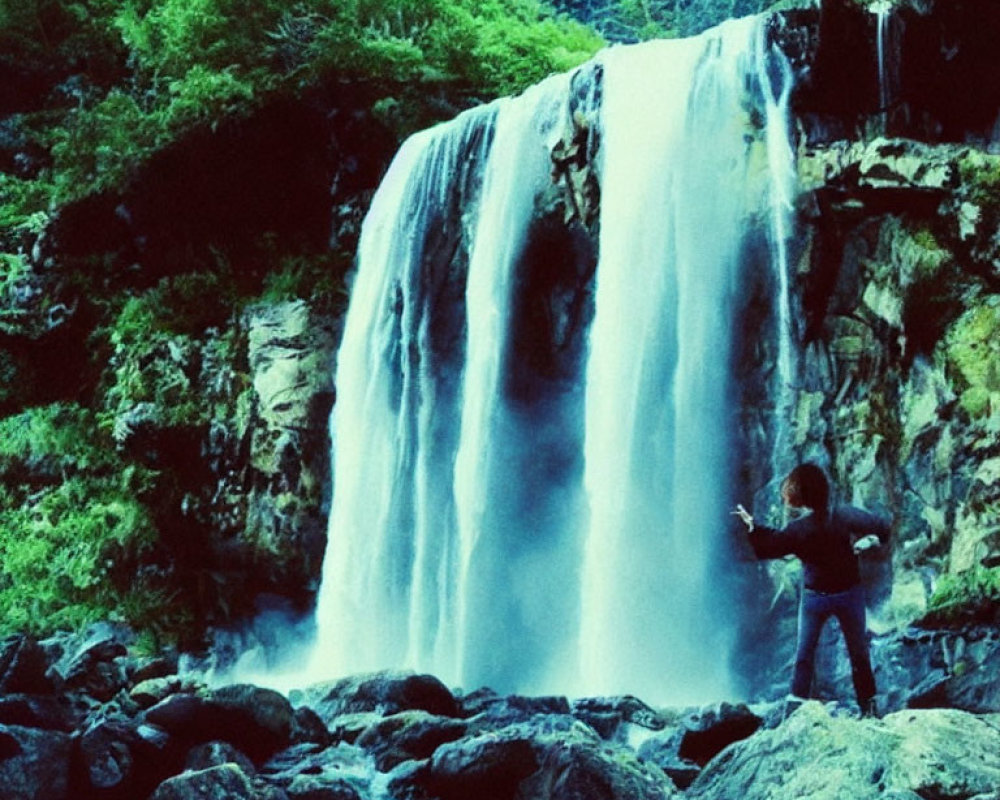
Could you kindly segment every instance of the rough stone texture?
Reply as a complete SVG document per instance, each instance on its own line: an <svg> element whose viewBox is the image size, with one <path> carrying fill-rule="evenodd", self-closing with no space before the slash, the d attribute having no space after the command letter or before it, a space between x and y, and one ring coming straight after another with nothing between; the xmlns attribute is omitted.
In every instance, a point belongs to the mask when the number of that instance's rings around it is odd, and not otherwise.
<svg viewBox="0 0 1000 800"><path fill-rule="evenodd" d="M440 745L463 738L469 725L465 722L451 718L434 716L422 711L405 711L383 718L364 729L355 741L356 745L373 754L376 766L381 772L387 772L404 761L428 759Z"/></svg>
<svg viewBox="0 0 1000 800"><path fill-rule="evenodd" d="M0 782L5 800L71 800L69 788L71 749L71 739L68 734L12 725L0 725Z"/></svg>
<svg viewBox="0 0 1000 800"><path fill-rule="evenodd" d="M992 793L1000 780L1000 731L994 721L957 711L902 711L875 722L833 715L819 703L809 702L800 707L784 724L731 746L707 766L686 795L693 800L728 797L765 800L776 797L806 797L823 800L932 797L957 799Z"/></svg>
<svg viewBox="0 0 1000 800"><path fill-rule="evenodd" d="M339 336L335 323L317 314L304 302L296 301L252 308L245 315L249 369L254 392L254 402L248 427L252 431L249 450L250 492L247 502L245 538L273 563L272 583L278 587L288 583L315 588L325 546L327 499L330 481L328 419L334 400L333 377L334 352Z"/></svg>
<svg viewBox="0 0 1000 800"><path fill-rule="evenodd" d="M150 800L201 800L209 796L213 800L254 800L257 795L250 780L236 764L229 763L198 771L187 771L163 782L151 796Z"/></svg>

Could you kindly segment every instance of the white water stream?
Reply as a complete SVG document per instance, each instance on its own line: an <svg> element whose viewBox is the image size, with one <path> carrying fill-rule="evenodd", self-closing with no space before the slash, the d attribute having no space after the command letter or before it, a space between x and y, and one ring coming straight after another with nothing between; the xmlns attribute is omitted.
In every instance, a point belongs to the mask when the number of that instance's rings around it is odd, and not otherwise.
<svg viewBox="0 0 1000 800"><path fill-rule="evenodd" d="M569 387L528 409L511 401L508 383L513 338L511 305L537 198L550 182L551 152L569 119L570 75L556 76L518 98L503 100L409 139L397 156L366 218L336 377L338 394L333 420L334 492L312 664L313 677L332 677L378 669L407 668L431 672L455 687L581 694L631 693L659 703L710 700L731 694L727 657L738 612L726 601L720 540L726 535L733 417L732 348L748 229L765 228L780 295L787 292L784 246L791 199L791 158L784 110L790 79L778 56L765 52L759 19L728 23L697 38L608 49L587 69L601 77L599 119L600 236L588 359ZM779 298L779 326L788 326L787 303ZM448 295L464 285L464 301Z"/></svg>

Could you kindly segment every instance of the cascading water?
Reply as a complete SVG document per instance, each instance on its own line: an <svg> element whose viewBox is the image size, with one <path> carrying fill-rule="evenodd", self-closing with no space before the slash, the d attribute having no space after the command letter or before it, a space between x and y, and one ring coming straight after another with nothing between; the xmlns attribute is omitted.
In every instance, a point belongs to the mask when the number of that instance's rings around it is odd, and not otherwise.
<svg viewBox="0 0 1000 800"><path fill-rule="evenodd" d="M887 133L890 111L896 91L895 83L896 77L894 60L892 58L891 25L893 6L891 0L878 0L869 7L876 19L876 54L879 100L879 112L881 120L882 133Z"/></svg>
<svg viewBox="0 0 1000 800"><path fill-rule="evenodd" d="M333 419L334 497L317 619L315 667L327 677L384 668L415 668L467 689L486 684L500 691L630 692L658 702L713 699L730 693L726 655L737 612L727 605L718 563L727 531L732 423L730 360L748 229L775 227L786 177L772 178L769 168L789 170L786 123L781 115L788 82L771 89L774 55L765 51L760 18L731 22L696 39L611 48L574 76L555 76L516 99L502 100L410 139L397 156L366 218L336 378L338 397ZM539 244L539 220L552 187L552 152L575 114L597 118L593 135L601 193L596 276L582 269L572 320L565 305L530 314L530 290L557 270L560 257ZM523 360L545 361L524 326L541 319L581 346L562 348L560 369L527 369Z"/></svg>
<svg viewBox="0 0 1000 800"><path fill-rule="evenodd" d="M777 289L775 295L777 335L776 369L771 389L775 421L772 439L771 474L776 477L786 475L795 459L792 443L794 433L788 423L794 416L796 360L789 280L788 251L791 238L796 178L794 157L788 135L788 101L794 84L789 62L775 54L768 56L765 31L760 27L757 39L757 79L763 98L766 119L765 136L768 157L770 225L769 230L770 260Z"/></svg>

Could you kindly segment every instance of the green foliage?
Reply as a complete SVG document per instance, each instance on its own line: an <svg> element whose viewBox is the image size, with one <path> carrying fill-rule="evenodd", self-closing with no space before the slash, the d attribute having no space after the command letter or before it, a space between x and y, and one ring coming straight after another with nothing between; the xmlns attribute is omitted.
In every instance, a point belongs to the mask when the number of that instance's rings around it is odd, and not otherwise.
<svg viewBox="0 0 1000 800"><path fill-rule="evenodd" d="M695 35L728 19L758 13L773 5L773 0L552 0L556 8L590 24L610 41L631 42L653 39Z"/></svg>
<svg viewBox="0 0 1000 800"><path fill-rule="evenodd" d="M125 183L135 168L156 151L192 127L248 111L270 91L293 90L331 73L367 80L395 82L451 81L488 95L517 92L550 73L574 67L594 53L604 42L585 26L555 16L538 0L306 0L290 5L282 0L93 0L66 3L58 0L0 0L0 41L14 60L60 61L70 70L81 64L95 74L69 91L73 101L57 120L47 119L43 144L52 154L52 167L32 182L0 175L0 228L23 227L37 229L52 206Z"/></svg>
<svg viewBox="0 0 1000 800"><path fill-rule="evenodd" d="M378 2L358 1L345 3L329 16L324 16L308 46L309 57L305 59L319 69L396 81L450 80L464 83L493 95L510 94L524 89L547 75L579 65L604 44L602 39L584 26L555 16L537 0L485 0L481 2L433 0L417 3L407 0L382 0Z"/></svg>
<svg viewBox="0 0 1000 800"><path fill-rule="evenodd" d="M102 73L117 59L119 48L117 37L108 22L118 4L116 0L79 0L73 3L62 0L0 0L0 58L8 58L22 62L43 59L77 63L95 74Z"/></svg>
<svg viewBox="0 0 1000 800"><path fill-rule="evenodd" d="M18 320L26 313L21 307L19 296L28 284L31 272L30 267L22 254L0 253L0 330L16 332Z"/></svg>
<svg viewBox="0 0 1000 800"><path fill-rule="evenodd" d="M55 404L38 408L29 409L17 415L0 419L0 476L8 483L32 483L41 480L50 481L69 474L86 472L105 474L120 467L120 459L107 447L110 443L100 435L91 412L77 405Z"/></svg>
<svg viewBox="0 0 1000 800"><path fill-rule="evenodd" d="M151 546L157 533L141 499L149 489L152 475L119 459L89 411L73 404L58 404L28 410L0 421L0 586L0 634L18 630L45 633L61 628L80 626L99 619L119 619L134 622L143 610L163 601L161 597L133 585L131 572L139 556Z"/></svg>
<svg viewBox="0 0 1000 800"><path fill-rule="evenodd" d="M149 73L176 79L185 76L189 70L197 66L213 71L239 70L245 72L261 65L265 41L262 34L278 24L284 3L265 0L161 0L155 2L143 2L123 3L114 21L138 65Z"/></svg>
<svg viewBox="0 0 1000 800"><path fill-rule="evenodd" d="M190 274L163 279L158 286L143 293L124 297L111 326L96 331L94 339L106 341L110 351L108 357L109 377L103 400L107 411L101 418L102 425L111 430L115 441L122 441L132 433L132 427L139 422L160 427L195 426L207 423L213 409L198 389L204 355L206 331L212 324L222 321L224 295L218 274Z"/></svg>
<svg viewBox="0 0 1000 800"><path fill-rule="evenodd" d="M939 622L954 622L971 619L982 619L992 617L1000 603L1000 569L995 568L977 567L957 574L945 574L940 578L928 604L928 621Z"/></svg>
<svg viewBox="0 0 1000 800"><path fill-rule="evenodd" d="M966 189L969 200L976 205L985 206L995 206L1000 205L1000 156L973 149L967 152L959 161L959 174L963 185Z"/></svg>
<svg viewBox="0 0 1000 800"><path fill-rule="evenodd" d="M54 193L54 187L45 180L25 180L0 172L0 229L7 245L11 248L15 243L10 239L22 233L38 234L43 229L48 220L47 211Z"/></svg>
<svg viewBox="0 0 1000 800"><path fill-rule="evenodd" d="M124 182L132 169L165 141L156 117L145 112L133 97L121 90L114 90L92 108L79 108L70 113L64 125L54 129L51 135L51 152L53 160L55 199L62 202Z"/></svg>
<svg viewBox="0 0 1000 800"><path fill-rule="evenodd" d="M991 404L995 407L1000 399L1000 295L990 295L966 311L949 330L946 339L948 362L962 390L962 405L971 416L980 416L988 412Z"/></svg>
<svg viewBox="0 0 1000 800"><path fill-rule="evenodd" d="M343 280L352 261L349 255L332 250L320 256L306 257L289 257L282 260L281 266L265 275L262 291L258 299L267 303L280 302L297 299L309 300L316 309L332 311L346 307L347 291Z"/></svg>

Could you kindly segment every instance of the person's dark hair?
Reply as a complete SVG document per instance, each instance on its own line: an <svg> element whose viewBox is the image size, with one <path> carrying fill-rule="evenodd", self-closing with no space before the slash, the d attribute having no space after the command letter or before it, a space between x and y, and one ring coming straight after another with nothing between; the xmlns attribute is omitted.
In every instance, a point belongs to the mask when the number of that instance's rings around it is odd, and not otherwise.
<svg viewBox="0 0 1000 800"><path fill-rule="evenodd" d="M804 507L809 508L818 513L826 513L828 509L830 490L829 482L823 470L814 464L810 463L804 463L795 467L787 476L782 484L781 491L782 496L789 505L796 507Z"/></svg>

